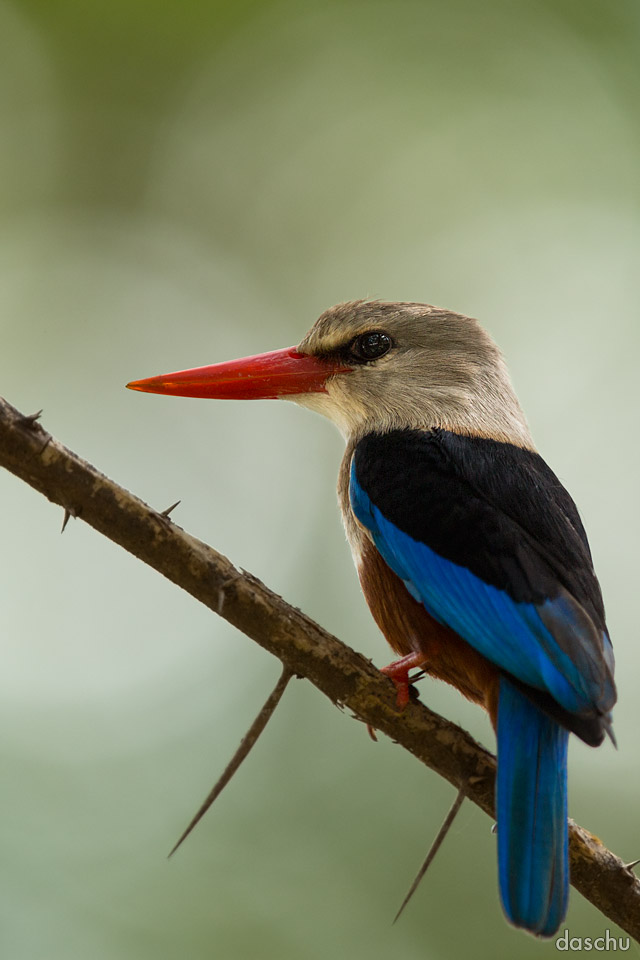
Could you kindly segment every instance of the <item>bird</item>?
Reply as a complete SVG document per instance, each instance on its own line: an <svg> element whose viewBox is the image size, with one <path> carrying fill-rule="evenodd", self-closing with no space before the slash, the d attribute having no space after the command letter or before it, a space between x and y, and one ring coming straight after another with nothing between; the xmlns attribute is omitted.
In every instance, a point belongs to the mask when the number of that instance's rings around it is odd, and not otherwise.
<svg viewBox="0 0 640 960"><path fill-rule="evenodd" d="M339 428L347 444L338 475L338 497L347 537L364 595L374 619L398 658L383 670L396 685L399 708L410 700L410 671L415 668L455 686L463 696L487 709L497 741L496 808L499 892L507 921L541 938L554 936L566 915L569 891L567 803L567 746L570 732L593 747L613 736L611 712L616 700L613 651L587 536L574 501L536 449L499 347L476 319L428 304L358 300L339 304L324 312L297 346L133 382L126 386L139 391L182 396L227 399L284 398L326 416Z"/></svg>

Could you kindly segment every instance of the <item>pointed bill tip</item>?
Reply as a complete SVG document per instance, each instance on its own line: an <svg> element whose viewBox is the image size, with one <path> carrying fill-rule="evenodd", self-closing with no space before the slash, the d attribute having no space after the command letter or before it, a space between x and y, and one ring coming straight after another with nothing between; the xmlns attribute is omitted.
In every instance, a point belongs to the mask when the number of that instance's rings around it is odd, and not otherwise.
<svg viewBox="0 0 640 960"><path fill-rule="evenodd" d="M143 392L158 393L170 393L172 390L172 384L167 382L162 376L158 376L129 382L125 385L127 389Z"/></svg>

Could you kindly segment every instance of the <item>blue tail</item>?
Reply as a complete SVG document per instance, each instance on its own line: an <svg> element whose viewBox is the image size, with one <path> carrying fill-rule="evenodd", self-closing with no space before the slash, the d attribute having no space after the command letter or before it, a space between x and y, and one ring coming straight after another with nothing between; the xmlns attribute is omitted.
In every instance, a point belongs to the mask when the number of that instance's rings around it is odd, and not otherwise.
<svg viewBox="0 0 640 960"><path fill-rule="evenodd" d="M497 820L499 883L503 908L510 922L541 936L553 936L564 918L567 907L569 878L567 816L567 731L543 713L503 677L500 682L497 733Z"/></svg>

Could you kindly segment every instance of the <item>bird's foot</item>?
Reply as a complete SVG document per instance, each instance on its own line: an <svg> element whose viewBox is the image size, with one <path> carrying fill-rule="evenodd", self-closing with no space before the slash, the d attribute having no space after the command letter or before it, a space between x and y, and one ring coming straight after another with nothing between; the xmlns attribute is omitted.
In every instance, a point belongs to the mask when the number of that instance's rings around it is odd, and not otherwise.
<svg viewBox="0 0 640 960"><path fill-rule="evenodd" d="M396 687L397 695L397 705L400 710L404 710L410 699L410 688L413 680L419 679L419 675L409 679L409 673L412 669L423 667L427 660L424 654L413 653L390 663L379 671L391 679ZM374 728L368 722L367 729L372 740L377 741L377 737Z"/></svg>
<svg viewBox="0 0 640 960"><path fill-rule="evenodd" d="M409 702L410 698L410 690L411 682L409 678L409 673L412 669L421 667L428 661L423 653L412 653L397 660L382 668L381 672L389 677L393 682L396 687L397 693L397 705L399 709L403 709Z"/></svg>

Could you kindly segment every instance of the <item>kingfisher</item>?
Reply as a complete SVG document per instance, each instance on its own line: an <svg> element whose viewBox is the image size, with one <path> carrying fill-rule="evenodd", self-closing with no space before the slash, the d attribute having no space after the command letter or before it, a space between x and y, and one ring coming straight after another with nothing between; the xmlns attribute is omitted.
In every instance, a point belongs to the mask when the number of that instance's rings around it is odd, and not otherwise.
<svg viewBox="0 0 640 960"><path fill-rule="evenodd" d="M488 711L497 739L496 811L499 885L502 907L509 922L543 938L553 936L565 917L568 902L567 751L569 732L595 747L612 734L611 711L616 699L613 656L601 593L584 527L572 498L536 450L502 355L493 340L475 319L427 304L362 300L340 304L324 312L298 346L132 382L131 389L178 396L229 399L285 398L325 415L337 425L347 442L337 484L340 508L362 589L373 617L399 659L382 669L396 684L399 707L409 702L410 671L417 668L452 685Z"/></svg>

